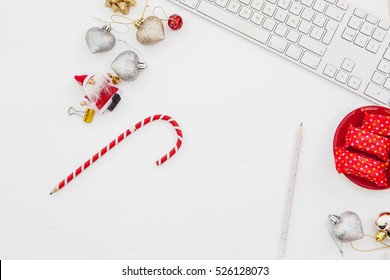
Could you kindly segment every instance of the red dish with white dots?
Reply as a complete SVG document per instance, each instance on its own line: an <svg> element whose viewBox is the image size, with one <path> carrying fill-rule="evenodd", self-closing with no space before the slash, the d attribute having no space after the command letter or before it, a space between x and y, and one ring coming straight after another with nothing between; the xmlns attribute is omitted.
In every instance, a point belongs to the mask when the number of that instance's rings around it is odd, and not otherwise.
<svg viewBox="0 0 390 280"><path fill-rule="evenodd" d="M337 128L334 135L333 144L333 148L338 147L343 147L345 143L345 136L348 130L349 125L351 124L355 127L360 127L363 125L364 113L366 112L370 114L385 115L390 116L390 108L379 106L366 106L357 109L353 111L346 116L344 118L340 123ZM376 184L365 179L357 176L348 174L344 174L348 179L357 185L364 188L372 190L380 190L389 189L390 187L380 187L376 185Z"/></svg>

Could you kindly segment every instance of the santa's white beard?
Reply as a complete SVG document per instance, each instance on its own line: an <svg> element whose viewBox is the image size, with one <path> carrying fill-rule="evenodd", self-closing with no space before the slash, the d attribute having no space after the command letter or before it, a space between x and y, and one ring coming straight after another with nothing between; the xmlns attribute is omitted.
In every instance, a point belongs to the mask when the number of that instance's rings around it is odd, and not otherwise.
<svg viewBox="0 0 390 280"><path fill-rule="evenodd" d="M95 84L87 84L86 88L85 89L85 93L88 98L91 102L95 102L100 97L100 93L106 86L107 88L107 79L106 81L105 77L98 77L94 76L93 79L95 80Z"/></svg>

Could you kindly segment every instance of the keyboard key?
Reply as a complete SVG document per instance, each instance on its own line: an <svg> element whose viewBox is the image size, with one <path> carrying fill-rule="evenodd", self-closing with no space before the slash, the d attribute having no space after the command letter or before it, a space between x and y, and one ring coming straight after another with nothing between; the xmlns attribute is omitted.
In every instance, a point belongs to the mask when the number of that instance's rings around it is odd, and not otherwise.
<svg viewBox="0 0 390 280"><path fill-rule="evenodd" d="M341 66L341 68L349 72L353 72L352 71L355 65L355 62L349 59L345 58Z"/></svg>
<svg viewBox="0 0 390 280"><path fill-rule="evenodd" d="M313 5L314 0L301 0L301 3L304 5L308 7L311 7L312 3Z"/></svg>
<svg viewBox="0 0 390 280"><path fill-rule="evenodd" d="M320 27L323 27L326 21L326 17L324 17L324 16L320 14L316 14L315 19L314 17L313 24L314 24Z"/></svg>
<svg viewBox="0 0 390 280"><path fill-rule="evenodd" d="M390 60L390 49L389 48L387 49L386 50L383 56L385 59Z"/></svg>
<svg viewBox="0 0 390 280"><path fill-rule="evenodd" d="M390 78L387 78L384 84L384 86L386 89L390 89Z"/></svg>
<svg viewBox="0 0 390 280"><path fill-rule="evenodd" d="M266 29L270 31L272 31L276 24L275 21L271 20L270 18L266 18L262 26Z"/></svg>
<svg viewBox="0 0 390 280"><path fill-rule="evenodd" d="M288 47L287 52L286 50L286 55L291 58L298 61L301 56L303 52L304 51L300 48L292 44L291 43Z"/></svg>
<svg viewBox="0 0 390 280"><path fill-rule="evenodd" d="M363 11L359 9L355 9L354 11L354 15L355 15L360 18L363 19L365 18L366 13Z"/></svg>
<svg viewBox="0 0 390 280"><path fill-rule="evenodd" d="M298 30L303 33L306 34L308 34L309 33L312 26L311 24L305 21L301 21L301 23L299 25Z"/></svg>
<svg viewBox="0 0 390 280"><path fill-rule="evenodd" d="M298 40L300 36L301 35L297 32L293 30L290 30L288 33L286 38L290 41L296 43Z"/></svg>
<svg viewBox="0 0 390 280"><path fill-rule="evenodd" d="M320 40L324 32L323 30L317 27L313 27L312 32L311 30L310 37L311 37L317 40Z"/></svg>
<svg viewBox="0 0 390 280"><path fill-rule="evenodd" d="M360 26L362 21L358 17L354 16L352 16L349 21L347 25L353 29L358 30Z"/></svg>
<svg viewBox="0 0 390 280"><path fill-rule="evenodd" d="M296 28L297 27L299 22L299 18L294 15L290 15L287 20L286 24L291 27L294 28Z"/></svg>
<svg viewBox="0 0 390 280"><path fill-rule="evenodd" d="M286 34L288 30L289 29L285 26L281 24L278 24L277 27L276 27L274 32L282 37L284 37Z"/></svg>
<svg viewBox="0 0 390 280"><path fill-rule="evenodd" d="M300 62L307 66L314 69L317 69L319 64L321 60L320 58L308 52L305 52L302 57Z"/></svg>
<svg viewBox="0 0 390 280"><path fill-rule="evenodd" d="M374 72L373 77L372 75L371 81L379 85L382 85L386 77L382 74L378 72Z"/></svg>
<svg viewBox="0 0 390 280"><path fill-rule="evenodd" d="M301 12L303 7L301 7L303 6L297 3L298 2L293 2L291 6L290 7L289 11L294 14L297 15L299 15Z"/></svg>
<svg viewBox="0 0 390 280"><path fill-rule="evenodd" d="M275 6L269 3L266 3L263 9L263 13L271 17L274 15L276 9Z"/></svg>
<svg viewBox="0 0 390 280"><path fill-rule="evenodd" d="M342 38L346 40L351 42L354 38L356 33L353 29L347 27L344 31L342 35Z"/></svg>
<svg viewBox="0 0 390 280"><path fill-rule="evenodd" d="M352 77L350 78L347 85L353 89L358 90L360 86L361 82L361 80L354 76L350 76Z"/></svg>
<svg viewBox="0 0 390 280"><path fill-rule="evenodd" d="M181 3L191 8L195 9L196 5L198 4L199 0L180 0L180 4Z"/></svg>
<svg viewBox="0 0 390 280"><path fill-rule="evenodd" d="M347 10L349 6L349 4L342 0L339 0L336 5L338 7L344 10Z"/></svg>
<svg viewBox="0 0 390 280"><path fill-rule="evenodd" d="M386 60L382 59L378 65L377 69L382 72L386 74L388 74L390 71L390 62Z"/></svg>
<svg viewBox="0 0 390 280"><path fill-rule="evenodd" d="M302 13L301 15L301 19L302 18L310 22L313 18L315 13L312 9L306 8L305 8Z"/></svg>
<svg viewBox="0 0 390 280"><path fill-rule="evenodd" d="M318 42L308 37L304 36L302 36L297 44L313 52L314 53L319 55L322 56L325 54L327 47L321 43Z"/></svg>
<svg viewBox="0 0 390 280"><path fill-rule="evenodd" d="M287 10L289 5L290 5L291 1L289 0L279 0L277 6L278 6L283 9Z"/></svg>
<svg viewBox="0 0 390 280"><path fill-rule="evenodd" d="M367 37L359 33L356 37L354 41L354 43L360 47L364 48L367 42Z"/></svg>
<svg viewBox="0 0 390 280"><path fill-rule="evenodd" d="M386 90L381 88L377 86L372 83L370 83L367 87L365 91L365 94L378 101L384 104L388 104L390 97L390 92L386 91Z"/></svg>
<svg viewBox="0 0 390 280"><path fill-rule="evenodd" d="M373 30L374 26L371 24L367 22L364 22L361 28L360 27L360 31L364 34L368 36L370 36Z"/></svg>
<svg viewBox="0 0 390 280"><path fill-rule="evenodd" d="M237 3L239 2L231 1L229 4L227 9L232 12L235 13L237 13L241 5L242 4Z"/></svg>
<svg viewBox="0 0 390 280"><path fill-rule="evenodd" d="M333 78L334 77L337 70L338 69L334 66L330 64L327 64L324 69L323 74L331 78Z"/></svg>
<svg viewBox="0 0 390 280"><path fill-rule="evenodd" d="M279 52L284 53L285 50L288 44L288 42L286 40L282 39L279 37L273 35L269 41L268 46L275 50Z"/></svg>
<svg viewBox="0 0 390 280"><path fill-rule="evenodd" d="M263 15L257 12L255 12L252 17L251 20L254 23L258 25L261 25L262 21L263 21L264 17Z"/></svg>
<svg viewBox="0 0 390 280"><path fill-rule="evenodd" d="M198 10L199 12L218 21L223 24L232 28L237 31L242 33L251 38L263 44L265 44L270 36L269 32L257 27L257 26L250 23L245 20L225 11L205 1L201 1Z"/></svg>
<svg viewBox="0 0 390 280"><path fill-rule="evenodd" d="M226 7L226 6L228 2L228 0L216 0L216 2L215 3L219 6L224 7L222 8Z"/></svg>
<svg viewBox="0 0 390 280"><path fill-rule="evenodd" d="M372 38L373 38L378 41L381 42L383 41L386 35L386 31L380 28L376 28L372 36Z"/></svg>
<svg viewBox="0 0 390 280"><path fill-rule="evenodd" d="M380 20L378 24L379 27L387 31L388 31L390 27L390 23L382 20Z"/></svg>
<svg viewBox="0 0 390 280"><path fill-rule="evenodd" d="M366 18L367 21L375 25L377 22L377 18L369 14L368 14Z"/></svg>
<svg viewBox="0 0 390 280"><path fill-rule="evenodd" d="M322 42L326 44L330 44L330 43L333 38L333 37L337 30L338 26L338 24L334 21L329 19L325 27L326 32L322 40Z"/></svg>
<svg viewBox="0 0 390 280"><path fill-rule="evenodd" d="M239 14L239 16L243 17L245 19L249 19L252 13L252 10L249 8L245 6L243 6L240 11Z"/></svg>
<svg viewBox="0 0 390 280"><path fill-rule="evenodd" d="M380 45L380 43L379 43L374 40L370 40L368 44L367 45L366 49L371 52L375 54L376 54L379 49Z"/></svg>
<svg viewBox="0 0 390 280"><path fill-rule="evenodd" d="M349 74L341 70L339 70L337 74L335 79L341 83L345 84L349 76Z"/></svg>
<svg viewBox="0 0 390 280"><path fill-rule="evenodd" d="M288 15L287 11L283 10L284 9L281 9L277 10L277 11L274 17L277 21L282 22L284 22L286 19Z"/></svg>
<svg viewBox="0 0 390 280"><path fill-rule="evenodd" d="M264 3L264 1L262 0L253 0L252 4L251 5L252 8L258 11L260 11Z"/></svg>
<svg viewBox="0 0 390 280"><path fill-rule="evenodd" d="M323 13L323 12L325 9L327 5L325 1L321 0L316 0L315 4L313 5L313 9L321 13Z"/></svg>
<svg viewBox="0 0 390 280"><path fill-rule="evenodd" d="M344 15L344 11L338 8L329 5L325 13L325 15L339 22L342 20Z"/></svg>

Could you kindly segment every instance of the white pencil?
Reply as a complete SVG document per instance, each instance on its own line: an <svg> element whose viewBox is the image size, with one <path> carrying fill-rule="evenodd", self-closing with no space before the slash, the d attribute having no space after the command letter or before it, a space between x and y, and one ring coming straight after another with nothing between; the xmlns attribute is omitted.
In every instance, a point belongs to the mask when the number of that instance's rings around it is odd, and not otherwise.
<svg viewBox="0 0 390 280"><path fill-rule="evenodd" d="M294 192L296 179L298 164L300 153L302 139L303 131L303 123L301 123L299 127L296 143L294 157L293 165L291 173L289 188L288 193L288 197L286 207L282 234L281 238L281 242L279 252L279 256L282 257L285 255L287 237L292 206Z"/></svg>

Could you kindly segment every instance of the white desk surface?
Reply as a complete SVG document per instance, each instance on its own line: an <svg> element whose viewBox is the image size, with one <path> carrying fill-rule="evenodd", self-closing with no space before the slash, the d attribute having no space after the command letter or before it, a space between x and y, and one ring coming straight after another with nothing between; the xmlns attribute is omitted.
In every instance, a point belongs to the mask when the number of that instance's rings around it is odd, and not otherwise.
<svg viewBox="0 0 390 280"><path fill-rule="evenodd" d="M1 0L0 21L2 27L0 49L2 83L0 109L0 259L272 259L277 258L297 128L300 122L304 122L304 134L287 246L286 259L342 259L327 230L328 214L352 210L360 215L366 233L375 233L374 219L381 211L389 211L390 191L368 191L353 184L335 171L332 150L333 134L338 124L347 113L369 102L241 38L170 3L152 0L151 5L163 5L168 14L180 13L186 25L177 33L166 28L166 41L151 47L140 46L135 39L135 28L125 35L114 34L135 46L148 59L149 67L135 82L120 84L124 92L121 102L114 112L101 116L97 115L90 126L78 118L67 116L67 107L78 105L83 92L73 78L75 74L103 73L110 70L109 64L125 47L119 43L111 52L95 55L89 54L83 36L89 27L102 25L91 16L109 19L110 10L104 7L104 1L65 1L59 6L48 0L7 2ZM154 122L131 136L61 191L52 196L48 195L53 186L121 132L145 117L157 113L170 114L181 124L184 134L184 144L178 154L161 167L152 164L175 143L175 133L168 124ZM386 0L355 0L354 2L382 17L387 18ZM357 253L346 244L345 259L383 259L387 252ZM143 1L139 0L131 16L141 13ZM362 246L377 246L372 241L365 241Z"/></svg>

